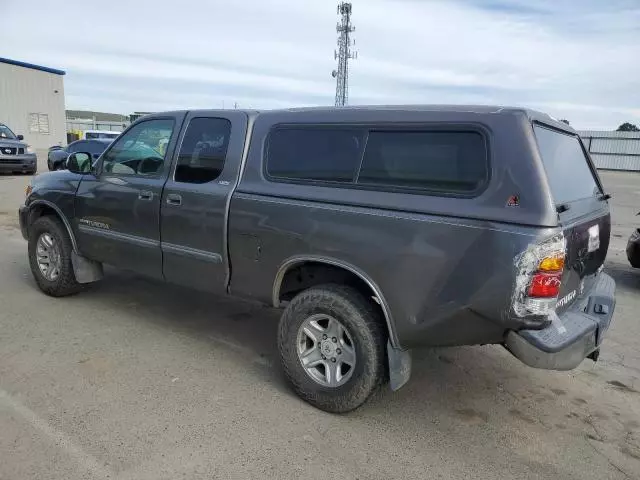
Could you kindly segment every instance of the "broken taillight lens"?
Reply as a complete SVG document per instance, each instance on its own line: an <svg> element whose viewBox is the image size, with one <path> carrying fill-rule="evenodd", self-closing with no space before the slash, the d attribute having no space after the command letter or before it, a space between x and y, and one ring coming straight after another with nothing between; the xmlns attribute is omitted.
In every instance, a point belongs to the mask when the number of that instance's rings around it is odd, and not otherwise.
<svg viewBox="0 0 640 480"><path fill-rule="evenodd" d="M547 257L542 259L539 264L538 270L544 272L555 272L562 271L564 268L565 260L564 253Z"/></svg>
<svg viewBox="0 0 640 480"><path fill-rule="evenodd" d="M536 316L546 317L555 310L556 301L560 291L565 261L566 242L563 234L559 233L539 243L531 244L516 260L517 272L516 283L514 293L513 310L518 317Z"/></svg>
<svg viewBox="0 0 640 480"><path fill-rule="evenodd" d="M533 275L529 288L528 295L535 298L553 298L558 296L562 278L562 272L555 273L537 273Z"/></svg>

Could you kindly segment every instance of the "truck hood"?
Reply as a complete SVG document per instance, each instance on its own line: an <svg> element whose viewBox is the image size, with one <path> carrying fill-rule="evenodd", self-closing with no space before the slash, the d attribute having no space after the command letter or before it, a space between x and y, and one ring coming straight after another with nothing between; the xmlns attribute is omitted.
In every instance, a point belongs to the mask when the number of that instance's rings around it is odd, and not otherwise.
<svg viewBox="0 0 640 480"><path fill-rule="evenodd" d="M82 176L81 174L74 173L67 170L55 170L57 171L44 172L39 174L34 177L32 181L33 188L56 184L63 183L71 180L76 181L80 180Z"/></svg>
<svg viewBox="0 0 640 480"><path fill-rule="evenodd" d="M58 196L67 193L75 193L84 175L69 172L68 170L60 170L49 172L41 173L32 178L31 184L32 190L31 195L26 199L26 204L29 204L40 199L45 199Z"/></svg>

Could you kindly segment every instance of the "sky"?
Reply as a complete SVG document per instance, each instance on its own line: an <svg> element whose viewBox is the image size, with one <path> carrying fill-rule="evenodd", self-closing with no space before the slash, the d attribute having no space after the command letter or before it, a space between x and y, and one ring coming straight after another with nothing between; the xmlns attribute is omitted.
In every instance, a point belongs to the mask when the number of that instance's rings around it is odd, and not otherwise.
<svg viewBox="0 0 640 480"><path fill-rule="evenodd" d="M81 0L0 0L0 56L65 70L66 108L120 113L192 108L242 108L263 109L334 104L334 79L337 13L335 0L181 0L173 3L160 0L110 0L106 3ZM625 121L640 124L640 0L352 0L357 59L350 63L349 103L353 105L422 103L489 104L531 107L568 120L577 129L614 129Z"/></svg>

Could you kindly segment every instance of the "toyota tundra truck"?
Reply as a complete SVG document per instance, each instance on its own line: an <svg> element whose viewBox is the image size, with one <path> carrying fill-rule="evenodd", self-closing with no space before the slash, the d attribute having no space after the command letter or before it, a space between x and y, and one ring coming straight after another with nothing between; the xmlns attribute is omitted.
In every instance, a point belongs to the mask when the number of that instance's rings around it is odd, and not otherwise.
<svg viewBox="0 0 640 480"><path fill-rule="evenodd" d="M484 106L391 106L387 107L319 108L267 111L214 110L164 112L146 116L131 125L96 161L89 152L74 152L67 160L67 170L41 174L33 179L19 213L22 234L28 242L28 258L36 284L47 295L59 297L76 293L102 277L105 264L217 295L243 296L282 310L277 341L284 371L294 391L310 404L330 412L345 412L359 407L383 383L397 390L410 378L412 350L421 347L499 344L532 368L571 370L588 357L595 361L615 308L615 281L602 270L610 239L609 198L578 135L571 127L544 114L526 109Z"/></svg>

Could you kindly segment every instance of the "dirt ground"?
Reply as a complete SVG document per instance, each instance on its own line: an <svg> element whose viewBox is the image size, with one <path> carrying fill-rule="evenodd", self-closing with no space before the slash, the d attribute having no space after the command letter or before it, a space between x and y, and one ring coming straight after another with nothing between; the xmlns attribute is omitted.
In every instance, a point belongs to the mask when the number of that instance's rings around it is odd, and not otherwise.
<svg viewBox="0 0 640 480"><path fill-rule="evenodd" d="M585 361L573 372L540 371L525 367L500 346L431 349L415 352L413 375L409 384L398 392L380 391L367 405L348 415L338 416L322 413L299 400L285 385L275 352L277 313L267 308L209 296L143 279L128 273L110 270L103 283L78 296L55 300L40 293L33 282L16 216L29 176L0 176L0 480L114 478L119 479L235 478L380 479L468 478L640 479L640 271L629 267L624 252L627 238L640 222L640 174L621 172L600 173L611 198L613 229L606 269L617 281L617 309L598 362Z"/></svg>

